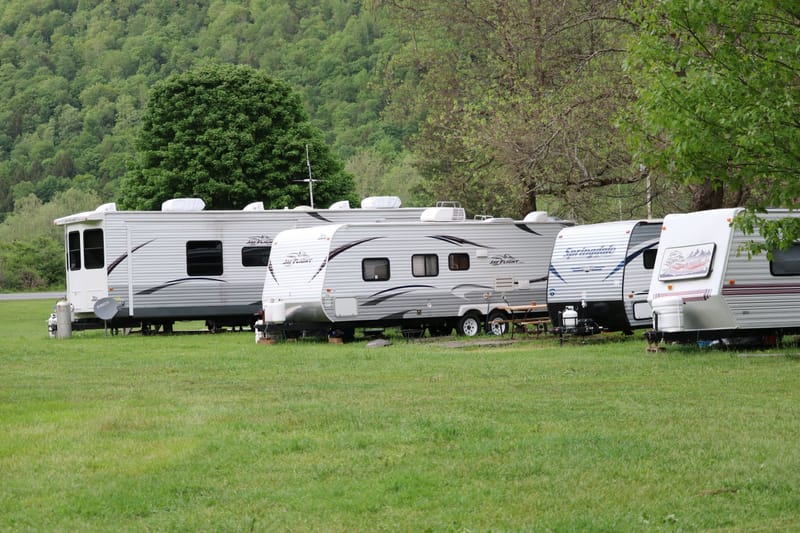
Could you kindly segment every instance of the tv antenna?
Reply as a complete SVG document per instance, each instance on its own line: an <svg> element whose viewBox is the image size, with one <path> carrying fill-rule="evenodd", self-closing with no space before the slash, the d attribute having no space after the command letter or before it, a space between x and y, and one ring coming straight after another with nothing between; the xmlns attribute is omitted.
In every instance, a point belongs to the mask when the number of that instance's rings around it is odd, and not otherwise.
<svg viewBox="0 0 800 533"><path fill-rule="evenodd" d="M311 168L309 153L309 145L307 144L305 145L306 151L306 160L308 171L308 178L300 180L293 180L299 182L307 182L309 185L309 191L310 207L314 209L313 188L313 183L321 180L313 179Z"/></svg>

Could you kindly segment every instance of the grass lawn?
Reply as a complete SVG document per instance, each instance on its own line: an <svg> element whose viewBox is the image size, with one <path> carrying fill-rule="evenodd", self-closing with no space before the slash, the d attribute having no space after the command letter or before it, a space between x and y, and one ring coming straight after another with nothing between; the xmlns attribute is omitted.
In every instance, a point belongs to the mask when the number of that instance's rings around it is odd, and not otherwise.
<svg viewBox="0 0 800 533"><path fill-rule="evenodd" d="M251 333L159 336L104 336L102 331L78 332L68 340L49 339L46 322L53 301L0 302L0 531L709 531L800 531L800 359L795 348L752 353L676 348L646 354L644 339L613 336L562 345L552 339L531 339L498 346L449 347L443 343L394 341L388 348L367 348L365 341L341 346L311 341L257 346Z"/></svg>

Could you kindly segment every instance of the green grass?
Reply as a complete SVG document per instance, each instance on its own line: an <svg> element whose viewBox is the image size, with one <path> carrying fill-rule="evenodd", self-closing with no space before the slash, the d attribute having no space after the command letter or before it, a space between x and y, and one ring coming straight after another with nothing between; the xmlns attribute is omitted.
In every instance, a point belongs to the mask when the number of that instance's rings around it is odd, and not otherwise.
<svg viewBox="0 0 800 533"><path fill-rule="evenodd" d="M660 531L784 531L800 529L800 360L797 356L745 357L733 352L673 348L658 354L646 353L642 338L624 340L616 336L561 346L550 338L493 347L449 348L440 343L395 342L387 348L367 348L364 342L342 345L313 342L255 345L252 333L160 336L104 336L102 331L78 332L68 340L49 339L45 324L53 302L0 302L0 530L15 531Z"/></svg>

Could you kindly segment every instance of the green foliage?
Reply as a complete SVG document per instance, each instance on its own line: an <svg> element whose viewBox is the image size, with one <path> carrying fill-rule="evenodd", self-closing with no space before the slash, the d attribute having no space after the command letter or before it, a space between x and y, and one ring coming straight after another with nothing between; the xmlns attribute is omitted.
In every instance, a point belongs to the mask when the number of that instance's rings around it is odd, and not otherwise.
<svg viewBox="0 0 800 533"><path fill-rule="evenodd" d="M627 68L637 87L636 119L631 127L637 160L648 166L658 169L684 184L706 184L709 194L726 189L740 192L755 191L725 201L736 205L793 207L800 196L800 149L800 86L797 82L800 66L797 44L800 40L800 16L794 4L776 0L747 0L732 2L717 0L644 1L636 11L642 28L632 42ZM695 203L697 208L716 207L724 201ZM794 231L780 232L782 240L800 237ZM766 233L777 237L778 232L771 230Z"/></svg>
<svg viewBox="0 0 800 533"><path fill-rule="evenodd" d="M63 229L54 225L53 220L62 216L93 209L101 203L99 196L94 192L73 188L61 193L57 193L50 202L43 204L41 200L32 194L17 200L14 212L0 224L0 290L9 291L40 289L65 286L65 278Z"/></svg>
<svg viewBox="0 0 800 533"><path fill-rule="evenodd" d="M307 145L314 178L319 180L315 195L321 205L350 197L353 179L342 170L342 166L329 151L322 138L321 132L311 125L299 99L286 84L250 67L230 65L210 65L168 78L153 87L138 140L139 167L130 173L122 193L122 207L138 209L157 209L163 201L178 196L202 197L208 207L216 209L236 209L259 199L268 207L277 208L306 203L307 189L298 182L308 177Z"/></svg>
<svg viewBox="0 0 800 533"><path fill-rule="evenodd" d="M178 5L160 0L95 1L91 2L8 0L0 3L0 131L0 220L12 211L14 200L33 191L29 187L13 188L22 181L35 184L49 177L70 182L80 175L95 177L98 192L106 202L114 199L120 190L120 181L135 163L135 140L151 86L168 77L208 63L246 64L288 82L300 95L314 126L320 129L332 152L343 159L373 145L394 146L395 154L402 149L402 133L386 128L379 118L389 97L373 76L374 70L392 43L384 38L380 10L366 9L359 0L278 3L253 0L230 2L207 0Z"/></svg>
<svg viewBox="0 0 800 533"><path fill-rule="evenodd" d="M588 214L610 185L640 182L644 176L631 170L629 152L616 128L614 117L628 101L631 92L620 69L621 43L632 28L617 16L618 0L585 3L578 1L558 2L480 1L466 3L457 1L390 1L401 48L392 59L393 100L387 116L409 132L416 123L420 128L413 138L413 149L425 181L422 187L435 197L457 197L475 211L519 217L553 196L559 201L546 203L568 205L581 214Z"/></svg>

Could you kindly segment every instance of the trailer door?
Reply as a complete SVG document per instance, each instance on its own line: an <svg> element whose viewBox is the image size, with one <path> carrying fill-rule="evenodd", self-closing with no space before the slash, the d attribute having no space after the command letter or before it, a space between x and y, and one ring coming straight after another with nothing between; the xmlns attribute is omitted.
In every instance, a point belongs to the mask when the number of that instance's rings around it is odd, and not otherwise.
<svg viewBox="0 0 800 533"><path fill-rule="evenodd" d="M76 225L67 227L66 231L67 289L67 295L75 313L89 313L93 311L94 304L97 300L108 296L105 257L105 247L104 232L102 228L98 226Z"/></svg>

